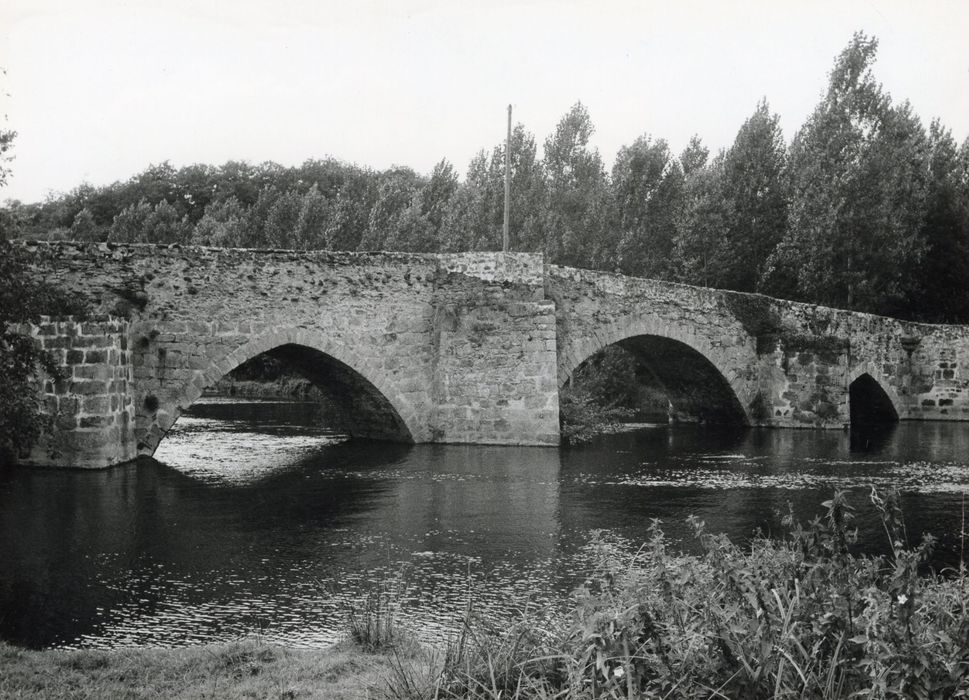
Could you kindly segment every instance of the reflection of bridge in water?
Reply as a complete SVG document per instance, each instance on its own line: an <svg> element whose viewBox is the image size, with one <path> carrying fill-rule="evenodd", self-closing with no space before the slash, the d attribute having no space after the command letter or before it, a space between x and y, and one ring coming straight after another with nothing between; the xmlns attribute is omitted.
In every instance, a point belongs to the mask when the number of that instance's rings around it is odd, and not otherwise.
<svg viewBox="0 0 969 700"><path fill-rule="evenodd" d="M273 351L330 392L351 435L411 442L522 444L558 444L558 390L585 360L617 343L641 358L670 399L676 419L788 427L841 427L853 421L966 420L969 412L962 369L969 360L969 329L929 325L749 295L547 265L539 255L490 253L439 255L235 250L65 242L25 244L36 252L36 268L49 280L91 297L100 316L88 322L43 321L31 329L67 371L68 380L44 383L46 407L55 417L55 429L31 455L33 463L101 466L152 453L183 410L228 371L264 352Z"/></svg>

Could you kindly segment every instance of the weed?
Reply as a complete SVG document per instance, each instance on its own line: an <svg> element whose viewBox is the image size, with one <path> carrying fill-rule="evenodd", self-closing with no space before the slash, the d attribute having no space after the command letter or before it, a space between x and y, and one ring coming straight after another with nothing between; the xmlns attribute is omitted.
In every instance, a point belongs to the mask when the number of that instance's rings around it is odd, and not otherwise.
<svg viewBox="0 0 969 700"><path fill-rule="evenodd" d="M854 511L841 491L823 504L825 512L804 526L787 517L788 534L780 541L758 537L745 549L722 536L708 532L701 520L689 520L704 553L696 557L672 553L658 521L653 523L649 540L632 558L600 535L591 544L597 563L595 572L574 595L570 615L531 615L504 626L476 619L469 606L458 635L438 661L438 673L426 671L423 679L391 677L389 696L397 698L879 698L969 698L969 630L964 563L957 577L920 576L934 541L926 536L918 547L909 547L897 493L871 493L892 549L889 557L857 556L851 552L857 536L852 526Z"/></svg>

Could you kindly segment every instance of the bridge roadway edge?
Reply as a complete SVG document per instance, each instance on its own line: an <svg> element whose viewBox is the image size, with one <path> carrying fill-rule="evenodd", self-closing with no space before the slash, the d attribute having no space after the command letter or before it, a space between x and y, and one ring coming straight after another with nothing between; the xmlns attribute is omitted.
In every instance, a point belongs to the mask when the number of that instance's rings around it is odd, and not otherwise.
<svg viewBox="0 0 969 700"><path fill-rule="evenodd" d="M89 319L45 318L24 326L64 369L62 381L38 377L38 392L51 427L24 463L49 466L103 467L150 453L203 388L252 354L286 343L316 350L357 371L387 402L414 442L558 445L558 390L579 364L605 346L638 338L664 338L697 354L721 375L743 409L745 423L775 427L840 428L848 424L850 383L868 374L885 393L901 420L969 420L969 331L968 327L924 324L768 298L544 264L540 255L520 253L425 254L226 250L190 247L59 242L24 242L35 255L35 269L48 280L92 297L96 313Z"/></svg>

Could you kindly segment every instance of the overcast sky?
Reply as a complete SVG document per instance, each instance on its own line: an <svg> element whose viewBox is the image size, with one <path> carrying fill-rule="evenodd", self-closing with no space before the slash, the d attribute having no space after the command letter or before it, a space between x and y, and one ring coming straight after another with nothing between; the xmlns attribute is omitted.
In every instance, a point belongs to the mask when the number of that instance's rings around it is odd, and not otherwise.
<svg viewBox="0 0 969 700"><path fill-rule="evenodd" d="M597 130L593 140L610 168L618 148L644 133L667 139L677 153L696 132L712 150L728 146L762 96L779 115L788 140L819 100L834 58L858 29L880 40L876 75L896 101L908 98L926 123L938 115L961 143L969 132L969 4L966 0L657 1L433 0L384 2L284 0L165 0L3 0L0 4L0 65L8 71L2 83L5 128L17 130L12 177L0 197L33 201L88 181L100 185L129 177L149 164L169 160L174 165L271 160L288 165L327 155L380 169L398 163L426 173L440 158L448 158L463 175L473 154L503 140L506 104L541 143L574 101L586 103Z"/></svg>

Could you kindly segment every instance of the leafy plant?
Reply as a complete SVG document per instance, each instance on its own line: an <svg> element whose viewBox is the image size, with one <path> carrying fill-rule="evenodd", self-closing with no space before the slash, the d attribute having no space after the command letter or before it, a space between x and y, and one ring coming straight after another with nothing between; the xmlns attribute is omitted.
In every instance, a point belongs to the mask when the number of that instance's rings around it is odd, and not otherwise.
<svg viewBox="0 0 969 700"><path fill-rule="evenodd" d="M969 615L965 566L945 577L919 574L934 544L927 536L916 548L909 548L897 493L872 491L871 499L880 514L893 551L889 557L855 556L854 510L841 491L823 504L824 512L805 526L786 516L787 535L778 541L757 536L746 549L708 531L700 520L689 519L703 552L698 557L673 553L658 521L653 523L649 540L632 556L602 532L588 545L597 567L574 595L570 614L532 616L504 626L465 618L458 648L448 651L435 682L412 696L393 685L395 697L482 698L969 698Z"/></svg>
<svg viewBox="0 0 969 700"><path fill-rule="evenodd" d="M33 339L19 330L17 325L45 314L57 315L74 314L80 319L88 313L88 303L82 296L67 292L31 276L26 250L0 238L0 465L30 449L46 425L36 387L32 380L39 368L56 380L60 375L55 362Z"/></svg>

